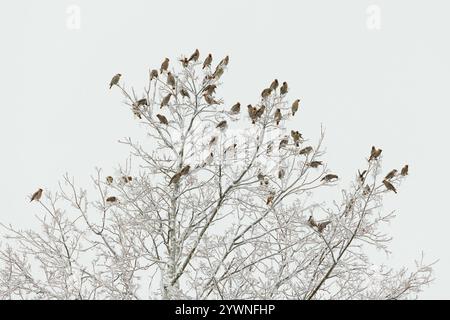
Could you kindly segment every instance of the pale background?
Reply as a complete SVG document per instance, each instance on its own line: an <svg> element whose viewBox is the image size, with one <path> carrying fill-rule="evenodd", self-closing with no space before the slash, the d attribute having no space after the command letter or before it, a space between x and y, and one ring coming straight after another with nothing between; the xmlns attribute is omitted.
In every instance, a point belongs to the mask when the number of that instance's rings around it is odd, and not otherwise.
<svg viewBox="0 0 450 320"><path fill-rule="evenodd" d="M411 175L401 187L398 195L390 194L385 203L386 210L396 210L399 215L391 225L393 238L392 255L386 262L392 266L411 265L423 250L427 261L440 260L435 269L436 282L422 294L421 298L449 298L450 273L448 189L450 152L448 146L450 106L450 41L450 1L375 0L319 1L210 1L105 1L22 0L2 2L0 13L0 100L1 177L0 181L1 221L24 227L37 227L34 215L40 213L35 204L29 204L28 196L39 187L56 190L58 180L66 172L76 177L78 182L87 184L95 166L111 170L126 159L129 151L116 141L126 136L139 137L142 132L130 112L121 105L122 97L117 90L108 90L107 86L113 74L121 72L126 83L140 89L146 82L148 67L158 67L165 56L175 60L181 53L189 54L199 47L203 58L209 51L217 58L230 54L229 70L223 78L225 84L219 93L230 104L236 100L245 104L254 102L263 88L275 77L290 82L290 98L302 97L302 106L295 124L304 135L317 136L321 122L326 129L327 158L331 168L341 176L340 187L347 187L357 168L363 164L372 143L383 148L385 170L409 163ZM71 29L66 10L72 4L81 9L80 29ZM380 9L381 29L369 29L367 9L372 5Z"/></svg>

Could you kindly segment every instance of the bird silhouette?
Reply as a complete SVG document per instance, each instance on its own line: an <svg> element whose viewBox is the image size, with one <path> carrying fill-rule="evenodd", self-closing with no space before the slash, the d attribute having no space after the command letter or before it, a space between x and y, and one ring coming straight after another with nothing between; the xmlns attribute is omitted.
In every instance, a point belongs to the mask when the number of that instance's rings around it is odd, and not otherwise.
<svg viewBox="0 0 450 320"><path fill-rule="evenodd" d="M397 193L397 191L395 187L388 181L387 180L383 180L383 184L385 185L386 189L395 192L393 193Z"/></svg>
<svg viewBox="0 0 450 320"><path fill-rule="evenodd" d="M322 165L323 164L322 161L311 161L309 164L310 167L315 168L316 168Z"/></svg>
<svg viewBox="0 0 450 320"><path fill-rule="evenodd" d="M280 94L283 95L287 93L288 91L288 86L287 82L283 82L282 86L280 88Z"/></svg>
<svg viewBox="0 0 450 320"><path fill-rule="evenodd" d="M151 69L150 76L150 80L152 80L158 78L158 70L154 69L152 71Z"/></svg>
<svg viewBox="0 0 450 320"><path fill-rule="evenodd" d="M188 92L185 88L182 88L180 91L181 96L184 97L190 98L190 96Z"/></svg>
<svg viewBox="0 0 450 320"><path fill-rule="evenodd" d="M327 225L331 223L331 221L327 221L323 222L317 224L317 229L319 233L322 233L327 226Z"/></svg>
<svg viewBox="0 0 450 320"><path fill-rule="evenodd" d="M394 169L388 173L385 177L384 180L389 180L395 177L398 171L395 169Z"/></svg>
<svg viewBox="0 0 450 320"><path fill-rule="evenodd" d="M292 115L294 116L297 111L298 111L300 99L296 99L293 103L291 107Z"/></svg>
<svg viewBox="0 0 450 320"><path fill-rule="evenodd" d="M222 130L226 129L227 127L227 121L225 120L220 121L217 125L216 128L218 128Z"/></svg>
<svg viewBox="0 0 450 320"><path fill-rule="evenodd" d="M279 83L277 79L274 79L270 86L270 88L273 92L274 91L278 88Z"/></svg>
<svg viewBox="0 0 450 320"><path fill-rule="evenodd" d="M171 178L169 182L169 187L172 183L177 184L178 184L180 180L182 175L181 174L179 171L178 173L177 173Z"/></svg>
<svg viewBox="0 0 450 320"><path fill-rule="evenodd" d="M339 179L338 178L338 176L334 174L328 174L324 176L321 180L322 181L329 182L335 180Z"/></svg>
<svg viewBox="0 0 450 320"><path fill-rule="evenodd" d="M308 224L312 227L317 227L317 224L312 215L308 218Z"/></svg>
<svg viewBox="0 0 450 320"><path fill-rule="evenodd" d="M210 52L204 61L202 69L204 69L208 67L210 67L210 66L212 62L212 55Z"/></svg>
<svg viewBox="0 0 450 320"><path fill-rule="evenodd" d="M289 140L287 136L286 136L280 141L279 145L279 149L286 147L288 144Z"/></svg>
<svg viewBox="0 0 450 320"><path fill-rule="evenodd" d="M369 158L369 161L379 159L377 158L381 155L382 149L378 149L374 146L372 146L371 150L371 154Z"/></svg>
<svg viewBox="0 0 450 320"><path fill-rule="evenodd" d="M113 182L113 177L112 176L108 176L107 175L106 180L108 184L112 184Z"/></svg>
<svg viewBox="0 0 450 320"><path fill-rule="evenodd" d="M118 84L120 79L121 75L119 72L118 74L114 75L111 81L110 80L110 84L109 88L111 89L113 86Z"/></svg>
<svg viewBox="0 0 450 320"><path fill-rule="evenodd" d="M249 116L252 121L253 124L255 124L256 120L256 116L257 108L252 106L250 103L247 107L248 108L248 112Z"/></svg>
<svg viewBox="0 0 450 320"><path fill-rule="evenodd" d="M167 77L167 83L171 88L175 89L176 83L175 78L171 72L168 72Z"/></svg>
<svg viewBox="0 0 450 320"><path fill-rule="evenodd" d="M168 70L169 64L169 60L170 62L169 58L165 58L165 59L161 65L160 70L161 75L163 72Z"/></svg>
<svg viewBox="0 0 450 320"><path fill-rule="evenodd" d="M408 175L409 167L407 163L401 170L401 175L404 176Z"/></svg>
<svg viewBox="0 0 450 320"><path fill-rule="evenodd" d="M179 60L182 64L182 65L184 68L188 67L189 63L189 60L185 57L183 57L183 58Z"/></svg>
<svg viewBox="0 0 450 320"><path fill-rule="evenodd" d="M170 99L172 95L170 92L168 95L164 97L160 105L160 108L162 108L167 105L169 104Z"/></svg>
<svg viewBox="0 0 450 320"><path fill-rule="evenodd" d="M284 178L285 174L285 170L282 168L280 168L278 172L278 177L280 180Z"/></svg>
<svg viewBox="0 0 450 320"><path fill-rule="evenodd" d="M213 155L212 151L204 161L202 165L202 167L204 167L208 165L211 165L213 161L214 157L214 153Z"/></svg>
<svg viewBox="0 0 450 320"><path fill-rule="evenodd" d="M211 96L211 95L216 92L215 91L217 87L217 86L213 84L209 84L209 85L205 87L203 91L207 93L207 94Z"/></svg>
<svg viewBox="0 0 450 320"><path fill-rule="evenodd" d="M277 108L274 114L274 118L276 122L276 125L280 125L279 124L282 118L281 110L278 108Z"/></svg>
<svg viewBox="0 0 450 320"><path fill-rule="evenodd" d="M232 106L230 111L230 115L231 114L235 115L240 113L240 105L242 105L238 102Z"/></svg>
<svg viewBox="0 0 450 320"><path fill-rule="evenodd" d="M43 189L39 188L36 192L34 192L31 198L30 202L35 201L40 201L41 198L43 193Z"/></svg>
<svg viewBox="0 0 450 320"><path fill-rule="evenodd" d="M358 169L358 177L361 182L363 182L365 178L365 176L367 172L367 170L365 170L361 173Z"/></svg>
<svg viewBox="0 0 450 320"><path fill-rule="evenodd" d="M268 88L264 89L261 93L261 97L264 99L270 96L270 95L272 91L270 88Z"/></svg>
<svg viewBox="0 0 450 320"><path fill-rule="evenodd" d="M156 115L159 120L161 124L168 125L168 121L166 117L164 115L158 114Z"/></svg>
<svg viewBox="0 0 450 320"><path fill-rule="evenodd" d="M117 197L113 196L111 196L107 198L106 201L106 202L110 203L114 203L118 201Z"/></svg>
<svg viewBox="0 0 450 320"><path fill-rule="evenodd" d="M223 58L219 64L219 66L227 66L229 62L229 56L227 55L224 59Z"/></svg>
<svg viewBox="0 0 450 320"><path fill-rule="evenodd" d="M296 146L298 147L300 142L300 139L302 139L302 134L297 131L291 130L291 135L294 141Z"/></svg>
<svg viewBox="0 0 450 320"><path fill-rule="evenodd" d="M190 165L186 165L180 172L180 175L187 175L189 173L190 169Z"/></svg>
<svg viewBox="0 0 450 320"><path fill-rule="evenodd" d="M308 146L304 148L299 151L299 155L309 155L313 150L314 149L310 146Z"/></svg>
<svg viewBox="0 0 450 320"><path fill-rule="evenodd" d="M189 62L193 61L196 62L199 58L200 54L198 49L197 48L193 54L192 54L188 60Z"/></svg>

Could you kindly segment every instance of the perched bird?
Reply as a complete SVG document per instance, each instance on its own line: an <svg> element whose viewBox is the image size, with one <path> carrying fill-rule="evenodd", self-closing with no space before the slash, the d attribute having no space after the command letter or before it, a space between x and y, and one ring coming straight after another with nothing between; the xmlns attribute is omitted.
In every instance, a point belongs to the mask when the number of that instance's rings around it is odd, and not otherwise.
<svg viewBox="0 0 450 320"><path fill-rule="evenodd" d="M220 104L220 102L216 100L205 92L205 94L203 96L208 105Z"/></svg>
<svg viewBox="0 0 450 320"><path fill-rule="evenodd" d="M39 188L36 192L34 192L31 198L30 202L35 201L40 201L41 197L42 197L43 189Z"/></svg>
<svg viewBox="0 0 450 320"><path fill-rule="evenodd" d="M107 198L106 201L106 202L113 203L117 202L118 198L117 200L117 197L113 196L111 196Z"/></svg>
<svg viewBox="0 0 450 320"><path fill-rule="evenodd" d="M266 205L269 205L273 203L274 195L273 193L270 193L268 197L267 196Z"/></svg>
<svg viewBox="0 0 450 320"><path fill-rule="evenodd" d="M180 91L181 96L184 97L190 98L190 96L188 92L185 88L182 88Z"/></svg>
<svg viewBox="0 0 450 320"><path fill-rule="evenodd" d="M308 224L312 227L317 227L317 223L316 222L312 216L312 214L308 219Z"/></svg>
<svg viewBox="0 0 450 320"><path fill-rule="evenodd" d="M136 101L135 104L137 107L142 106L148 106L148 102L146 98L142 98L142 99Z"/></svg>
<svg viewBox="0 0 450 320"><path fill-rule="evenodd" d="M137 105L133 104L132 109L133 113L137 118L142 119L141 112L141 111Z"/></svg>
<svg viewBox="0 0 450 320"><path fill-rule="evenodd" d="M291 130L291 135L294 141L296 146L298 147L299 145L300 139L302 139L303 138L301 133L298 132L300 131L297 131Z"/></svg>
<svg viewBox="0 0 450 320"><path fill-rule="evenodd" d="M367 170L365 170L361 173L358 169L358 179L362 182L364 181L366 173L367 173Z"/></svg>
<svg viewBox="0 0 450 320"><path fill-rule="evenodd" d="M338 178L338 176L334 174L328 174L324 176L321 180L322 181L329 182L333 180L337 180Z"/></svg>
<svg viewBox="0 0 450 320"><path fill-rule="evenodd" d="M408 175L409 167L407 163L401 170L401 175L404 176Z"/></svg>
<svg viewBox="0 0 450 320"><path fill-rule="evenodd" d="M165 106L168 105L169 102L172 95L170 92L168 95L164 97L160 105L160 109L161 108Z"/></svg>
<svg viewBox="0 0 450 320"><path fill-rule="evenodd" d="M122 179L124 183L127 183L132 181L134 179L130 176L123 176Z"/></svg>
<svg viewBox="0 0 450 320"><path fill-rule="evenodd" d="M108 176L107 178L106 176L106 180L108 184L112 184L113 182L113 177L112 176Z"/></svg>
<svg viewBox="0 0 450 320"><path fill-rule="evenodd" d="M371 189L369 185L366 185L363 191L363 195L366 196L370 193Z"/></svg>
<svg viewBox="0 0 450 320"><path fill-rule="evenodd" d="M262 118L260 117L262 116L264 112L266 107L263 105L258 109L257 109L254 115L256 119Z"/></svg>
<svg viewBox="0 0 450 320"><path fill-rule="evenodd" d="M264 99L270 96L270 95L272 91L270 88L268 88L264 89L261 93L261 97Z"/></svg>
<svg viewBox="0 0 450 320"><path fill-rule="evenodd" d="M263 185L265 181L265 175L260 172L258 172L257 177L257 178L261 185Z"/></svg>
<svg viewBox="0 0 450 320"><path fill-rule="evenodd" d="M213 84L210 84L204 88L204 92L205 92L209 95L213 95L211 94L215 93L215 88L216 90L217 86Z"/></svg>
<svg viewBox="0 0 450 320"><path fill-rule="evenodd" d="M300 99L296 99L293 103L291 107L292 115L294 116L297 111L298 111Z"/></svg>
<svg viewBox="0 0 450 320"><path fill-rule="evenodd" d="M278 177L280 180L284 178L285 174L285 170L282 168L280 168L278 172Z"/></svg>
<svg viewBox="0 0 450 320"><path fill-rule="evenodd" d="M289 139L288 141L288 136L286 136L280 141L279 145L279 149L286 147L288 145Z"/></svg>
<svg viewBox="0 0 450 320"><path fill-rule="evenodd" d="M110 88L111 90L112 86L117 85L120 79L121 75L119 72L118 74L114 75L114 76L111 81L110 84Z"/></svg>
<svg viewBox="0 0 450 320"><path fill-rule="evenodd" d="M190 165L186 165L180 172L180 175L187 175L189 173L190 169Z"/></svg>
<svg viewBox="0 0 450 320"><path fill-rule="evenodd" d="M231 107L230 114L234 114L233 115L241 113L240 112L240 104L238 101L236 104Z"/></svg>
<svg viewBox="0 0 450 320"><path fill-rule="evenodd" d="M167 84L173 88L174 90L176 85L175 78L171 72L168 72L167 77Z"/></svg>
<svg viewBox="0 0 450 320"><path fill-rule="evenodd" d="M371 150L371 154L369 160L369 161L374 160L376 160L380 155L382 151L382 149L378 149L374 147L376 146L372 146Z"/></svg>
<svg viewBox="0 0 450 320"><path fill-rule="evenodd" d="M387 189L387 190L394 191L392 192L397 193L397 191L395 187L388 181L387 180L383 180L383 183Z"/></svg>
<svg viewBox="0 0 450 320"><path fill-rule="evenodd" d="M210 148L217 143L217 136L213 136L210 141L209 144L209 146Z"/></svg>
<svg viewBox="0 0 450 320"><path fill-rule="evenodd" d="M278 108L277 108L274 114L274 118L276 122L276 125L280 125L279 124L282 118L281 110Z"/></svg>
<svg viewBox="0 0 450 320"><path fill-rule="evenodd" d="M395 169L394 169L388 173L384 179L385 180L389 180L395 177L398 171Z"/></svg>
<svg viewBox="0 0 450 320"><path fill-rule="evenodd" d="M319 233L322 233L323 231L327 226L327 225L331 223L331 221L324 221L326 222L322 222L317 224L317 228Z"/></svg>
<svg viewBox="0 0 450 320"><path fill-rule="evenodd" d="M274 91L278 88L279 83L277 79L276 79L271 83L270 88L273 92Z"/></svg>
<svg viewBox="0 0 450 320"><path fill-rule="evenodd" d="M166 117L164 115L158 114L156 115L159 120L161 124L168 125L168 121Z"/></svg>
<svg viewBox="0 0 450 320"><path fill-rule="evenodd" d="M221 66L227 66L229 62L229 56L227 55L224 59L223 58L219 64Z"/></svg>
<svg viewBox="0 0 450 320"><path fill-rule="evenodd" d="M313 150L314 149L310 146L308 146L304 148L299 151L299 155L309 155Z"/></svg>
<svg viewBox="0 0 450 320"><path fill-rule="evenodd" d="M168 70L169 64L169 60L170 62L169 58L165 58L165 59L161 65L160 70L161 75L163 72Z"/></svg>
<svg viewBox="0 0 450 320"><path fill-rule="evenodd" d="M183 67L186 68L189 64L189 60L185 57L179 60L181 62Z"/></svg>
<svg viewBox="0 0 450 320"><path fill-rule="evenodd" d="M199 56L200 54L198 49L197 48L193 54L192 54L188 60L189 62L193 61L196 62L199 58Z"/></svg>
<svg viewBox="0 0 450 320"><path fill-rule="evenodd" d="M152 80L158 78L158 70L154 69L152 71L151 69L150 76L150 80Z"/></svg>
<svg viewBox="0 0 450 320"><path fill-rule="evenodd" d="M210 52L204 61L202 69L204 69L208 67L210 67L210 66L212 62L212 55Z"/></svg>
<svg viewBox="0 0 450 320"><path fill-rule="evenodd" d="M252 121L253 124L255 124L256 120L256 116L257 108L252 106L250 103L247 107L248 108L248 112L249 116Z"/></svg>
<svg viewBox="0 0 450 320"><path fill-rule="evenodd" d="M280 88L280 94L283 95L287 93L288 91L288 86L287 82L283 82L282 86Z"/></svg>
<svg viewBox="0 0 450 320"><path fill-rule="evenodd" d="M180 182L181 176L182 176L180 172L177 173L171 178L169 182L169 187L172 183L177 184L178 184L179 180Z"/></svg>
<svg viewBox="0 0 450 320"><path fill-rule="evenodd" d="M309 166L313 168L316 168L322 165L323 164L322 161L313 161L309 163Z"/></svg>
<svg viewBox="0 0 450 320"><path fill-rule="evenodd" d="M217 125L216 128L218 128L222 130L226 129L227 127L227 121L225 120L220 121Z"/></svg>
<svg viewBox="0 0 450 320"><path fill-rule="evenodd" d="M204 161L202 165L202 167L204 167L208 165L212 164L214 156L215 155L211 152L208 156Z"/></svg>

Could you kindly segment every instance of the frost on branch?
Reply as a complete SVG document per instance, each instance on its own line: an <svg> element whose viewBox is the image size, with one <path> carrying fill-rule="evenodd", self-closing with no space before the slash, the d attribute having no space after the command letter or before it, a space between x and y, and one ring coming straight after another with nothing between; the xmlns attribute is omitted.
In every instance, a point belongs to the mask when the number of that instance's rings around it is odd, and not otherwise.
<svg viewBox="0 0 450 320"><path fill-rule="evenodd" d="M363 167L356 168L353 183L341 193L342 197L330 203L315 201L312 196L318 190L335 185L339 178L339 169L324 161L323 130L318 141L312 141L298 128L293 127L290 120L301 115L303 106L286 81L270 80L251 103L224 100L219 94L230 60L228 56L217 62L210 53L203 58L197 50L191 56L164 61L148 71L148 82L142 92L125 87L126 75L116 74L109 84L111 95L121 91L125 100L124 114L136 119L149 136L140 143L128 137L120 142L131 147L130 161L115 173L97 170L90 187L81 189L67 174L54 194L46 190L34 194L31 200L41 226L40 231L18 230L2 223L4 239L0 252L0 299L280 299L393 299L412 298L431 281L432 268L421 260L414 271L392 269L371 263L368 252L373 248L389 253L390 236L383 231L395 214L382 211L383 196L394 196L408 173L408 166L384 173L381 168L382 150L374 146L362 161Z"/></svg>

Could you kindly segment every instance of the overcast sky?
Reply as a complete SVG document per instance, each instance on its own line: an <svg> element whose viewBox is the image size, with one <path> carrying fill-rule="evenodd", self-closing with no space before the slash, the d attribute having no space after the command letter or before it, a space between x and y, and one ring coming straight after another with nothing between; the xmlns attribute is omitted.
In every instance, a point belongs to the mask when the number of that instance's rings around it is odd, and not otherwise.
<svg viewBox="0 0 450 320"><path fill-rule="evenodd" d="M28 203L28 196L39 187L55 190L59 179L66 171L81 183L87 183L96 166L110 170L126 159L129 150L116 142L119 138L141 136L142 131L128 109L123 107L120 92L106 88L113 74L120 72L126 84L141 88L146 84L148 67L158 67L165 56L174 60L182 54L189 54L198 47L203 56L210 52L217 58L230 54L230 65L219 94L228 102L252 103L273 78L289 82L291 98L302 98L301 112L295 119L297 128L307 136L317 136L322 123L326 129L327 159L331 168L342 177L339 187L345 188L367 156L372 144L383 148L385 171L409 162L411 175L400 189L398 195L392 194L386 198L385 210L397 210L398 216L390 226L394 238L388 263L394 266L409 265L424 252L427 261L440 260L435 269L436 282L422 294L422 298L450 298L449 208L449 152L450 80L450 1L373 0L257 1L230 0L224 1L148 1L144 0L112 1L15 0L0 4L1 59L0 126L2 179L0 179L1 221L24 227L36 227L37 206Z"/></svg>

